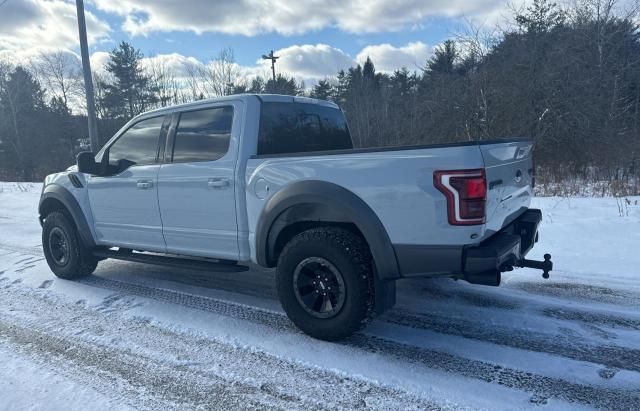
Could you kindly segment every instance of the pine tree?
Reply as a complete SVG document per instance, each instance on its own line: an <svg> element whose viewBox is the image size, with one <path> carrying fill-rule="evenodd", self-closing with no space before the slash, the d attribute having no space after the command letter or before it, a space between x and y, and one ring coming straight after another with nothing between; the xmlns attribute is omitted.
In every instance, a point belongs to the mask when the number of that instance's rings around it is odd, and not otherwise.
<svg viewBox="0 0 640 411"><path fill-rule="evenodd" d="M515 19L518 24L525 32L532 33L540 33L547 32L553 28L562 25L566 19L566 13L555 3L550 2L547 0L534 0L534 3L526 9L528 11L524 14L520 14L516 15Z"/></svg>
<svg viewBox="0 0 640 411"><path fill-rule="evenodd" d="M365 79L367 79L371 80L375 79L375 67L370 57L367 57L362 69L362 74Z"/></svg>
<svg viewBox="0 0 640 411"><path fill-rule="evenodd" d="M37 152L48 149L50 140L48 133L51 131L42 126L43 115L47 109L44 100L44 92L36 79L25 69L19 66L9 73L0 90L0 136L2 140L10 149L12 153L13 165L24 180L29 180L33 178L38 159Z"/></svg>
<svg viewBox="0 0 640 411"><path fill-rule="evenodd" d="M297 84L295 78L290 78L279 73L276 77L275 83L272 78L266 82L264 89L265 93L276 94L291 95L295 96L300 94L301 89Z"/></svg>
<svg viewBox="0 0 640 411"><path fill-rule="evenodd" d="M446 40L442 46L437 47L432 58L428 62L427 66L429 72L436 73L450 74L454 72L455 64L458 57L458 52L454 41L450 40Z"/></svg>
<svg viewBox="0 0 640 411"><path fill-rule="evenodd" d="M117 118L121 117L130 118L147 110L158 101L150 82L151 78L143 72L140 62L144 55L128 43L124 41L108 55L110 59L106 67L107 72L112 76L112 81L101 85L104 89L103 105L109 111L110 117Z"/></svg>
<svg viewBox="0 0 640 411"><path fill-rule="evenodd" d="M328 100L333 99L334 90L332 86L328 80L320 80L312 90L310 96L317 99Z"/></svg>

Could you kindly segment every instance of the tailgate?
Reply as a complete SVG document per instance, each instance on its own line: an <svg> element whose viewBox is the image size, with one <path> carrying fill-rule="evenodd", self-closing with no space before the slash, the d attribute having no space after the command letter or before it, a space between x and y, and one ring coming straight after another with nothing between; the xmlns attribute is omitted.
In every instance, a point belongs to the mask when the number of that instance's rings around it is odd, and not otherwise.
<svg viewBox="0 0 640 411"><path fill-rule="evenodd" d="M479 145L485 165L488 190L486 208L486 237L498 231L528 209L532 195L533 162L532 157L532 141L515 141L509 142Z"/></svg>

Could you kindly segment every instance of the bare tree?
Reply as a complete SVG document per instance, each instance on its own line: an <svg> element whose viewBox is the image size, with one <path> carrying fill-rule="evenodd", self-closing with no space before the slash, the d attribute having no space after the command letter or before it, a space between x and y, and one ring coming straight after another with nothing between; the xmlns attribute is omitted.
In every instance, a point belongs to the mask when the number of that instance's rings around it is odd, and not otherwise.
<svg viewBox="0 0 640 411"><path fill-rule="evenodd" d="M145 63L145 68L150 78L150 86L157 94L158 100L158 104L162 107L182 102L182 88L176 74L166 62L166 61L159 59L151 59Z"/></svg>
<svg viewBox="0 0 640 411"><path fill-rule="evenodd" d="M52 53L41 53L37 62L34 63L35 73L47 89L48 93L54 97L60 98L66 108L70 111L71 105L77 104L77 100L82 98L84 90L80 62L76 56L66 51L57 51Z"/></svg>
<svg viewBox="0 0 640 411"><path fill-rule="evenodd" d="M235 85L241 77L240 67L236 64L233 50L230 48L225 48L219 52L216 58L215 58L200 68L200 79L202 80L203 91L206 97L218 97L228 95L232 93Z"/></svg>
<svg viewBox="0 0 640 411"><path fill-rule="evenodd" d="M198 100L207 97L209 97L207 93L206 87L205 74L206 70L202 67L191 65L185 68L186 73L185 82L185 87L189 95L190 93L190 100Z"/></svg>
<svg viewBox="0 0 640 411"><path fill-rule="evenodd" d="M235 60L233 48L225 48L220 52L218 56L213 62L213 69L216 74L217 79L218 91L222 96L231 94L235 84L236 84L241 76L241 72L239 67Z"/></svg>

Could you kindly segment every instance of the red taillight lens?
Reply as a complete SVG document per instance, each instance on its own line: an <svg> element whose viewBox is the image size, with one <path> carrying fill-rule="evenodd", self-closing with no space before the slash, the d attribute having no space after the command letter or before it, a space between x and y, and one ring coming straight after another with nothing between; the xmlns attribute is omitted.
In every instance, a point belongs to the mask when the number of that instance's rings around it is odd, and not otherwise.
<svg viewBox="0 0 640 411"><path fill-rule="evenodd" d="M457 190L461 198L465 200L476 199L484 199L486 196L486 185L484 177L463 177L451 176L450 181L451 185Z"/></svg>
<svg viewBox="0 0 640 411"><path fill-rule="evenodd" d="M485 205L487 193L486 178L484 169L474 170L436 171L434 174L434 185L447 197L448 219L450 224L455 225L473 225L485 223Z"/></svg>

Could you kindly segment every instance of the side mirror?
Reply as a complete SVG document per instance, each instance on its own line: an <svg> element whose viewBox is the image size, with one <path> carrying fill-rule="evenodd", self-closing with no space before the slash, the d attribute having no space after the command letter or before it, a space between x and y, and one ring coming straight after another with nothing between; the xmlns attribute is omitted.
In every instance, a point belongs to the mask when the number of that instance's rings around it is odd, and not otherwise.
<svg viewBox="0 0 640 411"><path fill-rule="evenodd" d="M82 173L93 174L97 173L98 167L95 158L94 154L91 152L85 151L87 152L80 152L77 156L77 165L78 171Z"/></svg>

